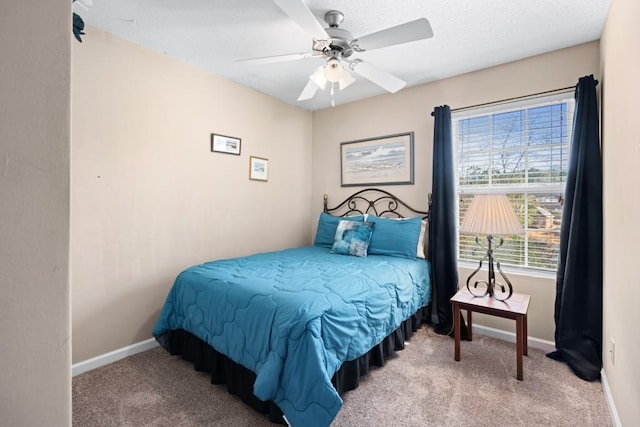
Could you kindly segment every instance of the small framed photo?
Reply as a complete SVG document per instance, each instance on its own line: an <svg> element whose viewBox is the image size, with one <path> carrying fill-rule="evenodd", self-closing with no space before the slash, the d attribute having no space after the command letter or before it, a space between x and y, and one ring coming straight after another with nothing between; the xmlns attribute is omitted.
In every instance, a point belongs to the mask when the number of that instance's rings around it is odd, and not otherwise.
<svg viewBox="0 0 640 427"><path fill-rule="evenodd" d="M241 139L239 138L216 134L211 134L211 152L219 152L229 154L240 155L241 149Z"/></svg>
<svg viewBox="0 0 640 427"><path fill-rule="evenodd" d="M251 180L266 181L268 180L268 159L250 156L250 170L249 177Z"/></svg>

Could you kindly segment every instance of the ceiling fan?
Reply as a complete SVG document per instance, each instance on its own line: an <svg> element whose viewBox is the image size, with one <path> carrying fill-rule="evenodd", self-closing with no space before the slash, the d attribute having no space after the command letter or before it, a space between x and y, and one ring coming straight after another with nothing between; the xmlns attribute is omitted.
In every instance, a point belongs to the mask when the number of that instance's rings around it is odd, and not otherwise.
<svg viewBox="0 0 640 427"><path fill-rule="evenodd" d="M299 96L298 101L311 99L317 91L325 89L327 83L331 82L332 107L334 103L333 98L335 82L341 91L356 81L349 70L367 79L391 93L397 92L406 85L405 81L379 68L351 56L356 53L429 38L434 35L427 18L422 18L355 38L350 32L340 27L345 15L336 10L328 11L323 17L329 28L323 28L302 0L274 0L274 2L312 38L312 52L288 54L248 59L241 61L255 63L269 63L310 58L325 58L325 64L319 67L309 76L309 80Z"/></svg>

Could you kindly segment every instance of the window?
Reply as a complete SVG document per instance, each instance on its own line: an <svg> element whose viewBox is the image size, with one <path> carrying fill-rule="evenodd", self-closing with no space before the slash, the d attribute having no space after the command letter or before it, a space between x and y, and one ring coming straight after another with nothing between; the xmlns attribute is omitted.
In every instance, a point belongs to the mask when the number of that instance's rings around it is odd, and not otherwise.
<svg viewBox="0 0 640 427"><path fill-rule="evenodd" d="M504 245L495 251L496 258L502 264L549 271L557 270L563 197L568 166L573 116L574 102L569 93L549 97L539 98L453 114L452 119L457 165L458 225L462 221L474 195L480 193L493 193L506 194L520 219L525 231L524 236L505 236ZM459 234L459 261L477 261L485 255L486 249L480 248L475 241L475 236Z"/></svg>

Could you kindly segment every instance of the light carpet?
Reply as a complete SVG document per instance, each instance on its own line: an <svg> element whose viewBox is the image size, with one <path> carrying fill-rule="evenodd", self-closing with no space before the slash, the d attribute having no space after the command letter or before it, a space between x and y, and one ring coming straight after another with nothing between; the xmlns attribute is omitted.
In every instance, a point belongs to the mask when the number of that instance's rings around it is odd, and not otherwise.
<svg viewBox="0 0 640 427"><path fill-rule="evenodd" d="M432 329L424 326L408 342L406 348L390 359L383 368L374 369L362 380L358 389L348 392L344 397L344 404L332 425L341 427L384 426L422 427L427 426L586 426L600 427L613 426L600 382L585 382L574 375L565 364L546 358L541 350L529 348L529 356L524 358L524 382L515 379L516 361L514 344L477 334L472 342L461 342L461 362L453 361L454 342L452 338L435 334ZM73 426L276 426L228 393L225 386L210 384L209 375L194 371L192 364L169 354L163 348L155 348L73 378Z"/></svg>

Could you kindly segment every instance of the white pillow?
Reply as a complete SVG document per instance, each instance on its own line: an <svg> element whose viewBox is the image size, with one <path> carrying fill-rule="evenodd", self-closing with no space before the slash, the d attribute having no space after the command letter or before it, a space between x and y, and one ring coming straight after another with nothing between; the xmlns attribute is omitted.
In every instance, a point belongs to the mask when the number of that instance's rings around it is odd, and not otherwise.
<svg viewBox="0 0 640 427"><path fill-rule="evenodd" d="M424 259L426 258L428 239L428 232L427 228L428 224L428 219L423 219L421 223L421 227L420 232L417 249L417 257Z"/></svg>

